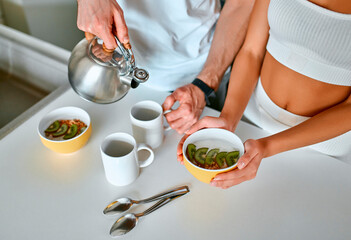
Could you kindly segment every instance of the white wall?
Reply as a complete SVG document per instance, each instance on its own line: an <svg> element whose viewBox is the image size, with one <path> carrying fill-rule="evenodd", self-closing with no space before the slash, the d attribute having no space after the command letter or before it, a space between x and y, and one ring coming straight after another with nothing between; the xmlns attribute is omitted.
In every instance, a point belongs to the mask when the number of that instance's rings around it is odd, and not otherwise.
<svg viewBox="0 0 351 240"><path fill-rule="evenodd" d="M61 48L13 29L0 24L0 68L9 74L17 77L35 86L48 92L53 91L64 84L68 82L67 66L70 52Z"/></svg>
<svg viewBox="0 0 351 240"><path fill-rule="evenodd" d="M6 25L13 28L38 38L51 43L71 51L75 45L85 36L77 27L76 24L77 4L76 0L1 0L3 16Z"/></svg>

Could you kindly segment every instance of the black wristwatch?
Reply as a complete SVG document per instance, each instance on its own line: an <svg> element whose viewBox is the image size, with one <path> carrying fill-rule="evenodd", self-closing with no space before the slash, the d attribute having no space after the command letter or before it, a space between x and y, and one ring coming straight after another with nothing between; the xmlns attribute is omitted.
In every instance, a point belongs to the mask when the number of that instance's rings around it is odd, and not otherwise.
<svg viewBox="0 0 351 240"><path fill-rule="evenodd" d="M197 78L195 78L192 83L192 84L196 86L203 92L205 96L205 100L208 106L210 103L210 99L215 98L216 95L215 94L214 90L211 88L205 83L201 80Z"/></svg>

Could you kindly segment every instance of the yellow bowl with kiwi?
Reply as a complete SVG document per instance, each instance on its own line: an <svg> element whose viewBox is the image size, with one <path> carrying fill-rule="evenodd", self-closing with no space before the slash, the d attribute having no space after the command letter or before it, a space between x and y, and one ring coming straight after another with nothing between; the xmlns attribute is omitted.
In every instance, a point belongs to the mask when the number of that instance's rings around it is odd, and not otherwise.
<svg viewBox="0 0 351 240"><path fill-rule="evenodd" d="M194 177L203 182L208 183L218 174L232 170L236 168L238 160L244 153L244 147L240 138L235 134L227 130L216 128L206 128L198 131L189 136L185 141L183 147L183 158L185 167Z"/></svg>
<svg viewBox="0 0 351 240"><path fill-rule="evenodd" d="M39 123L38 128L38 133L43 144L48 148L56 152L61 153L71 153L76 151L83 147L87 142L91 134L92 129L91 124L90 116L87 112L80 108L74 107L63 107L54 110L50 112L43 117Z"/></svg>

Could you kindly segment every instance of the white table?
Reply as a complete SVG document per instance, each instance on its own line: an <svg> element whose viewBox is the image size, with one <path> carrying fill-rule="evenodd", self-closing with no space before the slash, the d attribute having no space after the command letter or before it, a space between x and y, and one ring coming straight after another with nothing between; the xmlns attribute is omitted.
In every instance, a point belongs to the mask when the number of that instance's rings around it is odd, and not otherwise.
<svg viewBox="0 0 351 240"><path fill-rule="evenodd" d="M109 202L118 197L127 196L138 199L150 196L177 186L189 185L191 192L140 220L137 228L120 239L268 239L344 239L351 239L351 165L308 149L300 149L280 154L263 160L256 178L252 180L226 190L216 188L198 181L180 164L176 160L176 147L181 136L173 131L167 133L163 146L157 150L154 163L142 171L139 177L133 184L123 187L117 187L108 183L105 177L99 150L99 145L105 136L114 132L131 132L129 117L129 110L132 104L144 99L150 99L162 103L167 94L151 90L141 86L137 89L132 90L121 101L108 105L99 105L82 100L70 89L64 93L0 141L0 240L18 239L53 240L73 239L96 240L110 239L109 229L117 217L107 217L102 214L102 210ZM92 135L86 146L77 152L65 155L52 152L42 145L36 131L39 120L45 113L62 106L76 106L84 109L91 115L93 131ZM241 121L236 132L242 140L265 136L266 132ZM140 212L153 204L132 207L131 211ZM219 115L215 110L206 109L204 115Z"/></svg>

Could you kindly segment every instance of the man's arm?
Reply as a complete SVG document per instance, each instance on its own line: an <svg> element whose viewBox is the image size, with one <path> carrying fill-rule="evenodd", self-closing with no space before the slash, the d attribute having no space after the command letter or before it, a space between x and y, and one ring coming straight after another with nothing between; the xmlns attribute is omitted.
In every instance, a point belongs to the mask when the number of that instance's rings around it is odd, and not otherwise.
<svg viewBox="0 0 351 240"><path fill-rule="evenodd" d="M217 23L209 54L203 69L197 77L214 90L217 90L224 74L227 69L232 63L242 44L245 38L248 25L249 18L254 4L254 0L227 0L224 5ZM179 101L180 105L177 109L165 115L170 126L179 133L183 133L191 127L199 118L206 104L204 93L196 85L189 84L175 90L171 95L167 97L163 105L164 110L170 110L174 103Z"/></svg>
<svg viewBox="0 0 351 240"><path fill-rule="evenodd" d="M216 91L226 70L232 63L244 41L252 8L254 4L255 0L226 0L217 23L212 43L209 54L204 66L203 70L199 73L198 77L210 87Z"/></svg>

